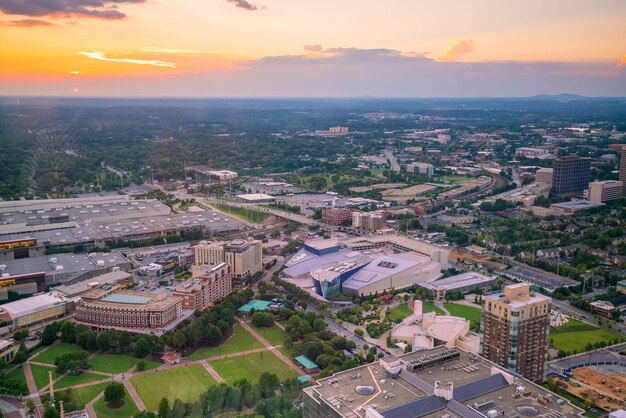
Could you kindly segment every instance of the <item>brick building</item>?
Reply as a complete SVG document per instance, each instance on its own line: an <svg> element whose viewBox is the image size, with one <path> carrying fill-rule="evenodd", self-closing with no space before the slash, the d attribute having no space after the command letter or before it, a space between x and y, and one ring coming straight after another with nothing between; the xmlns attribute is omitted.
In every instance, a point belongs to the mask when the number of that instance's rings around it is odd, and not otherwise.
<svg viewBox="0 0 626 418"><path fill-rule="evenodd" d="M327 208L322 210L322 222L333 225L338 226L346 226L351 224L352 220L352 210L345 208Z"/></svg>
<svg viewBox="0 0 626 418"><path fill-rule="evenodd" d="M542 382L545 377L545 367L548 348L548 334L550 319L551 298L531 291L529 285L520 283L505 287L504 291L483 296L481 320L480 347L479 351L482 356L499 365L520 374L525 378L534 382Z"/></svg>
<svg viewBox="0 0 626 418"><path fill-rule="evenodd" d="M193 278L179 285L173 293L173 295L182 299L183 308L187 310L197 310L202 311L213 305L216 301L226 296L232 292L232 276L230 266L226 263L221 263L213 266L195 266L192 268Z"/></svg>

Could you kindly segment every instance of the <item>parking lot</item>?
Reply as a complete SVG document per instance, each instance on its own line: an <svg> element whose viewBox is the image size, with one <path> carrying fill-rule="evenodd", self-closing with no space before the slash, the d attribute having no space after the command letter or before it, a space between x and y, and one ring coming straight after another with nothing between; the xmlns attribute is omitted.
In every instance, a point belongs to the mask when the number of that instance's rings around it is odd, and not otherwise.
<svg viewBox="0 0 626 418"><path fill-rule="evenodd" d="M528 268L520 266L515 266L503 273L504 274L521 281L539 286L549 290L554 290L560 287L570 286L579 284L577 281L563 277L557 277Z"/></svg>

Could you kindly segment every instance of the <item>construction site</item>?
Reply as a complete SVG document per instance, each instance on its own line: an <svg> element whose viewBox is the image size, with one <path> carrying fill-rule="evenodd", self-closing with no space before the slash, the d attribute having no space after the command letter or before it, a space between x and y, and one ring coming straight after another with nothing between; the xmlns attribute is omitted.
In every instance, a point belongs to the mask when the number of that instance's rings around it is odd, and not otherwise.
<svg viewBox="0 0 626 418"><path fill-rule="evenodd" d="M607 411L611 411L622 408L626 406L626 367L619 365L598 365L577 368L571 371L572 376L568 381L559 379L559 386L569 393L590 402Z"/></svg>

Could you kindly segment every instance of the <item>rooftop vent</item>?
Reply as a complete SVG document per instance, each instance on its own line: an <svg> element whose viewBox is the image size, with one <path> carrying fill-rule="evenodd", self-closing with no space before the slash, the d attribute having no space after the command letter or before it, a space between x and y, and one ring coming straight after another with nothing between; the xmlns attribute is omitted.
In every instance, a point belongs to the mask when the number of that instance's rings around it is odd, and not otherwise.
<svg viewBox="0 0 626 418"><path fill-rule="evenodd" d="M539 414L539 410L536 407L532 406L524 405L516 408L518 412L522 415L527 416L536 416Z"/></svg>
<svg viewBox="0 0 626 418"><path fill-rule="evenodd" d="M363 395L370 395L374 393L374 388L371 386L356 386L355 390L358 394Z"/></svg>

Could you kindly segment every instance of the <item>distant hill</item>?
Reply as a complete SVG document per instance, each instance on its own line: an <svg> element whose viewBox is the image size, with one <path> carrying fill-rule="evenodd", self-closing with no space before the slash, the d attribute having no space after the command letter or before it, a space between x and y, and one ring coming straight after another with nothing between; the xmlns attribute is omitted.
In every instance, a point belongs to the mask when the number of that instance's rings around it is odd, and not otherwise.
<svg viewBox="0 0 626 418"><path fill-rule="evenodd" d="M529 99L550 100L571 100L588 99L588 97L580 95L568 93L560 93L562 94L554 95L548 95L544 94L536 95L529 97Z"/></svg>

